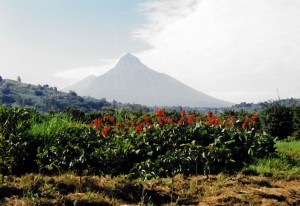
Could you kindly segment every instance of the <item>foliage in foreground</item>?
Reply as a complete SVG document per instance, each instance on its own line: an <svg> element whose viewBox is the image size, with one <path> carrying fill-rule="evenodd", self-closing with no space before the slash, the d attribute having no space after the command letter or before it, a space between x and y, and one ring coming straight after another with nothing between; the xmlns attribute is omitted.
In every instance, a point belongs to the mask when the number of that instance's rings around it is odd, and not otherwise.
<svg viewBox="0 0 300 206"><path fill-rule="evenodd" d="M229 111L217 116L210 111L205 115L194 112L187 113L184 109L181 113L173 111L166 111L158 109L154 114L119 111L109 111L105 113L93 113L85 115L83 119L64 114L58 114L42 115L31 109L0 107L1 132L0 137L0 165L2 174L15 174L19 175L30 172L49 174L63 173L69 171L82 175L86 174L103 175L109 174L114 176L124 174L134 177L150 178L154 176L173 176L178 173L189 175L197 174L204 171L206 173L231 172L252 161L256 157L262 157L274 152L274 139L259 129L259 116L255 113L250 116L239 116Z"/></svg>

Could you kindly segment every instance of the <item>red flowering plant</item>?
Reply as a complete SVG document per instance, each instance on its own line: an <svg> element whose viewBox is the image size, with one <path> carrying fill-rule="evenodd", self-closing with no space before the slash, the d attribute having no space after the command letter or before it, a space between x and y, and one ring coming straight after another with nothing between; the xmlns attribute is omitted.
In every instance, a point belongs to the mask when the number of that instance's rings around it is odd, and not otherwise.
<svg viewBox="0 0 300 206"><path fill-rule="evenodd" d="M213 113L210 109L207 113L206 120L204 124L206 125L213 126L219 126L220 124L220 122L217 116L213 114Z"/></svg>
<svg viewBox="0 0 300 206"><path fill-rule="evenodd" d="M94 119L93 122L93 126L97 128L101 126L102 126L102 121L98 118L96 119Z"/></svg>
<svg viewBox="0 0 300 206"><path fill-rule="evenodd" d="M162 126L167 125L172 125L174 121L174 119L168 116L167 115L164 110L160 109L158 109L155 111L156 117L156 123L162 127Z"/></svg>
<svg viewBox="0 0 300 206"><path fill-rule="evenodd" d="M226 124L225 122L226 126L227 127L231 127L235 126L236 121L236 117L235 116L231 116L226 119Z"/></svg>
<svg viewBox="0 0 300 206"><path fill-rule="evenodd" d="M186 110L182 110L181 113L181 117L185 117L186 115Z"/></svg>
<svg viewBox="0 0 300 206"><path fill-rule="evenodd" d="M187 123L190 125L193 125L196 121L195 115L194 114L190 114L187 119Z"/></svg>
<svg viewBox="0 0 300 206"><path fill-rule="evenodd" d="M106 137L108 135L109 129L108 127L103 127L101 131L102 136Z"/></svg>
<svg viewBox="0 0 300 206"><path fill-rule="evenodd" d="M143 125L142 124L138 124L135 128L135 130L138 134L139 133L143 130Z"/></svg>
<svg viewBox="0 0 300 206"><path fill-rule="evenodd" d="M165 114L164 110L160 109L157 109L155 112L155 114L159 117L165 116L163 115Z"/></svg>
<svg viewBox="0 0 300 206"><path fill-rule="evenodd" d="M245 116L244 119L242 126L242 129L249 130L254 129L258 130L260 129L259 126L260 128L259 121L259 115L256 113L254 113L251 117L251 119L249 116Z"/></svg>

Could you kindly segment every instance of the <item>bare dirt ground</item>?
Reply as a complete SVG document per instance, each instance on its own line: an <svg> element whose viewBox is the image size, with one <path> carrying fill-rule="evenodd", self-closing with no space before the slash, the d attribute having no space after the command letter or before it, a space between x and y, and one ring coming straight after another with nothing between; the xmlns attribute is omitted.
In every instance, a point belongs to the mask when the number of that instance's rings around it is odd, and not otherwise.
<svg viewBox="0 0 300 206"><path fill-rule="evenodd" d="M250 176L238 175L234 177L227 177L222 180L222 178L213 178L213 180L202 181L202 186L204 194L200 199L199 205L205 206L206 205L265 205L278 205L282 206L289 205L300 205L300 181L295 181L277 180L273 178L254 176Z"/></svg>
<svg viewBox="0 0 300 206"><path fill-rule="evenodd" d="M121 178L95 177L83 177L82 181L82 185L79 185L79 177L75 176L53 177L40 176L37 178L33 175L14 179L10 182L0 187L0 205L5 205L9 206L18 205L89 205L142 205L142 202L149 205L189 205L212 206L252 205L279 206L295 206L300 205L300 181L296 180L275 179L271 177L253 176L249 176L241 174L233 175L221 175L202 176L184 177L180 175L175 176L173 183L171 178L164 178L154 179L143 182L132 182L123 177Z"/></svg>

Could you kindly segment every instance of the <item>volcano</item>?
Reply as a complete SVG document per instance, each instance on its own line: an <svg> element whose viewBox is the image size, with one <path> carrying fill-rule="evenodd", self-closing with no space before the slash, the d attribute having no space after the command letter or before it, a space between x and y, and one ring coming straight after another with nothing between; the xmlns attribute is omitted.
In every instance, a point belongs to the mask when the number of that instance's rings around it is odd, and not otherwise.
<svg viewBox="0 0 300 206"><path fill-rule="evenodd" d="M190 87L168 75L154 71L146 66L136 57L129 53L121 58L113 69L102 75L97 77L93 76L88 77L66 88L65 90L72 90L83 96L90 96L96 98L106 98L107 101L111 101L115 100L124 103L134 103L149 106L173 106L196 107L227 107L233 105L231 103L217 99L196 90Z"/></svg>

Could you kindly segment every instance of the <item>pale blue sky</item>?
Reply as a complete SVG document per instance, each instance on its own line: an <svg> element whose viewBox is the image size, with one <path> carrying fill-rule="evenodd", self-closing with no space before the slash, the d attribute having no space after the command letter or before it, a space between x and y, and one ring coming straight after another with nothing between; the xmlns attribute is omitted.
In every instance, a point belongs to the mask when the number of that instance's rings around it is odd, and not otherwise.
<svg viewBox="0 0 300 206"><path fill-rule="evenodd" d="M97 65L101 59L112 58L117 57L127 51L133 52L142 50L148 46L141 41L131 38L131 33L135 27L143 23L144 19L142 15L138 12L137 4L138 0L44 0L0 0L0 43L1 47L0 51L1 57L0 63L1 73L4 77L15 78L16 75L23 77L24 81L36 83L41 80L47 81L46 73L49 77L52 73L79 67L83 67L91 65ZM41 78L34 79L30 77L33 73Z"/></svg>
<svg viewBox="0 0 300 206"><path fill-rule="evenodd" d="M36 84L48 84L61 88L92 74L100 75L112 68L123 54L129 52L135 55L148 66L154 70L168 74L194 88L217 98L233 102L255 102L273 100L277 98L277 88L282 98L300 98L300 0L294 0L111 0L0 0L0 75L4 78L16 79L19 74L24 82Z"/></svg>

